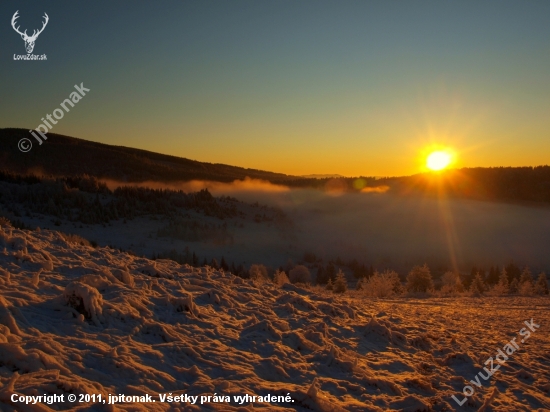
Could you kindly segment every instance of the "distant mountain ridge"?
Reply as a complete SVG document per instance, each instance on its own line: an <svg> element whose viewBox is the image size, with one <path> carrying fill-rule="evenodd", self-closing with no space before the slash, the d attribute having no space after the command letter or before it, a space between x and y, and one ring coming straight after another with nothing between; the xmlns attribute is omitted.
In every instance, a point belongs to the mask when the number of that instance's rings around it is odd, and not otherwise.
<svg viewBox="0 0 550 412"><path fill-rule="evenodd" d="M280 183L301 178L284 174L220 164L201 162L175 156L161 154L140 149L104 144L48 132L48 140L41 145L35 141L26 129L5 128L0 130L0 169L23 174L30 173L40 173L67 176L85 174L96 177L132 182L138 182L150 180L167 181L209 180L223 182L229 182L246 178L259 179ZM30 138L33 144L32 150L23 154L18 148L18 141L23 138Z"/></svg>
<svg viewBox="0 0 550 412"><path fill-rule="evenodd" d="M336 178L344 178L346 177L338 174L310 174L308 175L304 175L300 176L300 177L308 179L317 179Z"/></svg>
<svg viewBox="0 0 550 412"><path fill-rule="evenodd" d="M196 180L204 180L216 182L230 182L247 178L264 180L269 182L294 188L312 188L334 192L357 192L380 193L389 189L392 193L407 195L417 194L432 196L446 195L452 197L496 201L530 202L550 204L550 166L518 167L467 168L399 177L361 177L361 181L354 177L339 177L335 175L317 175L297 176L220 164L209 163L132 148L104 144L52 133L48 135L48 140L41 145L34 141L32 151L23 154L18 148L18 141L23 138L32 138L27 129L0 129L0 170L18 174L39 174L61 176L76 176L87 175L100 179L109 179L133 183L152 181L169 183Z"/></svg>

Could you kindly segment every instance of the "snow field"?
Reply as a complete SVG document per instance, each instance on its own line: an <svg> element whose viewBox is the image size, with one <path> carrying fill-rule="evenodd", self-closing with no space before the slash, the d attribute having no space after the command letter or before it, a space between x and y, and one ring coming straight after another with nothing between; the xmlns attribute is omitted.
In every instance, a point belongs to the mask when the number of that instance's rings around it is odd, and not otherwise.
<svg viewBox="0 0 550 412"><path fill-rule="evenodd" d="M240 411L258 409L274 411L375 411L398 410L415 411L448 410L541 411L550 409L550 325L549 298L416 299L372 300L347 296L325 295L287 283L281 286L245 280L208 267L196 268L166 260L152 261L105 248L95 248L68 243L57 231L26 231L2 227L0 231L0 410L5 411L95 410L100 411ZM482 384L461 408L452 399L483 368L485 360L515 335L525 320L533 318L541 327L493 377ZM157 403L23 405L10 402L12 393L28 396L80 393L97 394L153 395ZM197 396L291 396L294 402L208 402L203 405L159 402L167 394Z"/></svg>

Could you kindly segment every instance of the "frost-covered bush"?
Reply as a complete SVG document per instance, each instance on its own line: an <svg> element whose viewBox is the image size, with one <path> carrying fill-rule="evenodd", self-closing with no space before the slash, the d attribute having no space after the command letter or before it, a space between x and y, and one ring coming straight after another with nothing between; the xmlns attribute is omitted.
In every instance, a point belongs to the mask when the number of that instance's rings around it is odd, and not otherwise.
<svg viewBox="0 0 550 412"><path fill-rule="evenodd" d="M68 243L70 243L85 246L91 246L91 243L86 239L78 235L74 234L68 234L60 232L59 232L63 239Z"/></svg>
<svg viewBox="0 0 550 412"><path fill-rule="evenodd" d="M329 279L326 285L326 290L332 291L333 289L333 284L331 279L329 277Z"/></svg>
<svg viewBox="0 0 550 412"><path fill-rule="evenodd" d="M433 282L430 270L426 264L422 266L415 266L409 273L407 277L407 282L406 287L407 291L412 292L420 292L424 293L429 291L429 290L433 289Z"/></svg>
<svg viewBox="0 0 550 412"><path fill-rule="evenodd" d="M284 271L277 270L274 275L274 279L273 280L276 285L280 287L287 283L290 283L290 281L288 277Z"/></svg>
<svg viewBox="0 0 550 412"><path fill-rule="evenodd" d="M302 265L298 265L289 271L289 276L290 282L294 284L297 283L307 283L311 281L311 275L309 270L306 266Z"/></svg>
<svg viewBox="0 0 550 412"><path fill-rule="evenodd" d="M460 293L464 291L464 288L460 276L457 272L449 271L441 277L442 285L440 291L442 295L453 295L457 293Z"/></svg>
<svg viewBox="0 0 550 412"><path fill-rule="evenodd" d="M390 296L401 293L401 283L398 274L394 271L386 271L382 273L377 272L363 283L362 288L367 296L377 297L381 298Z"/></svg>
<svg viewBox="0 0 550 412"><path fill-rule="evenodd" d="M336 276L336 279L334 283L333 290L334 293L343 293L347 291L347 281L345 275L342 271L340 269Z"/></svg>
<svg viewBox="0 0 550 412"><path fill-rule="evenodd" d="M255 281L257 281L264 282L268 280L268 274L267 270L265 266L261 264L252 264L249 270L249 278Z"/></svg>

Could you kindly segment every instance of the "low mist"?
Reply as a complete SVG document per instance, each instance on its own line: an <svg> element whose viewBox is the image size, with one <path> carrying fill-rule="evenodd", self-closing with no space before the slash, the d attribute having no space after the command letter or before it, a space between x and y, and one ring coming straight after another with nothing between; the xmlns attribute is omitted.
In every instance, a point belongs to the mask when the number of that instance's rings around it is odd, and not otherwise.
<svg viewBox="0 0 550 412"><path fill-rule="evenodd" d="M256 244L254 249L277 247L277 251L287 250L288 254L274 260L298 259L306 252L311 252L324 259L353 259L382 268L409 270L413 265L427 263L431 266L469 271L473 265L486 267L506 264L512 261L519 265L530 265L533 270L550 270L550 257L546 247L550 242L550 208L458 199L440 199L417 195L406 196L394 193L386 186L362 188L360 192L350 193L339 187L337 179L323 190L307 189L293 189L261 180L247 179L227 183L198 181L168 183L144 182L140 184L109 181L104 182L112 189L122 186L140 186L161 189L183 190L187 192L208 189L215 195L230 195L247 202L257 202L282 209L294 224L291 237L265 239L265 244Z"/></svg>
<svg viewBox="0 0 550 412"><path fill-rule="evenodd" d="M185 192L194 192L207 189L215 195L227 195L244 192L284 192L290 189L286 186L273 184L267 181L256 179L247 178L243 180L238 180L228 183L211 181L197 180L182 182L169 182L146 181L138 183L130 182L124 182L107 179L101 179L108 186L111 191L119 187L145 187L155 189L181 190Z"/></svg>

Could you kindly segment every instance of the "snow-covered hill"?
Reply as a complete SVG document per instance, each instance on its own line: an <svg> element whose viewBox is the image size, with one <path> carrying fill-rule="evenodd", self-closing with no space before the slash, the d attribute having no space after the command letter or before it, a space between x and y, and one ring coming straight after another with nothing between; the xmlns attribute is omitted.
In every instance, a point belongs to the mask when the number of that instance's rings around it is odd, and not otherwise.
<svg viewBox="0 0 550 412"><path fill-rule="evenodd" d="M242 411L255 409L312 411L446 411L450 410L511 411L550 410L550 307L548 298L429 299L368 300L355 296L334 296L288 284L256 283L208 267L194 268L166 260L151 261L107 248L95 248L68 243L61 233L50 231L25 231L3 226L0 230L0 410L5 411L93 410L156 411ZM479 377L488 358L493 357L514 337L519 347L488 380ZM113 395L149 396L156 402L107 404ZM28 404L19 402L24 396L63 395L64 402ZM519 344L519 332L531 318L537 324L529 339ZM460 408L452 396L462 402L464 386L470 386L474 392ZM81 394L96 395L95 402L78 402ZM77 402L67 401L70 394L77 394ZM168 402L169 398L182 395L177 402ZM234 397L255 396L255 401Z"/></svg>

